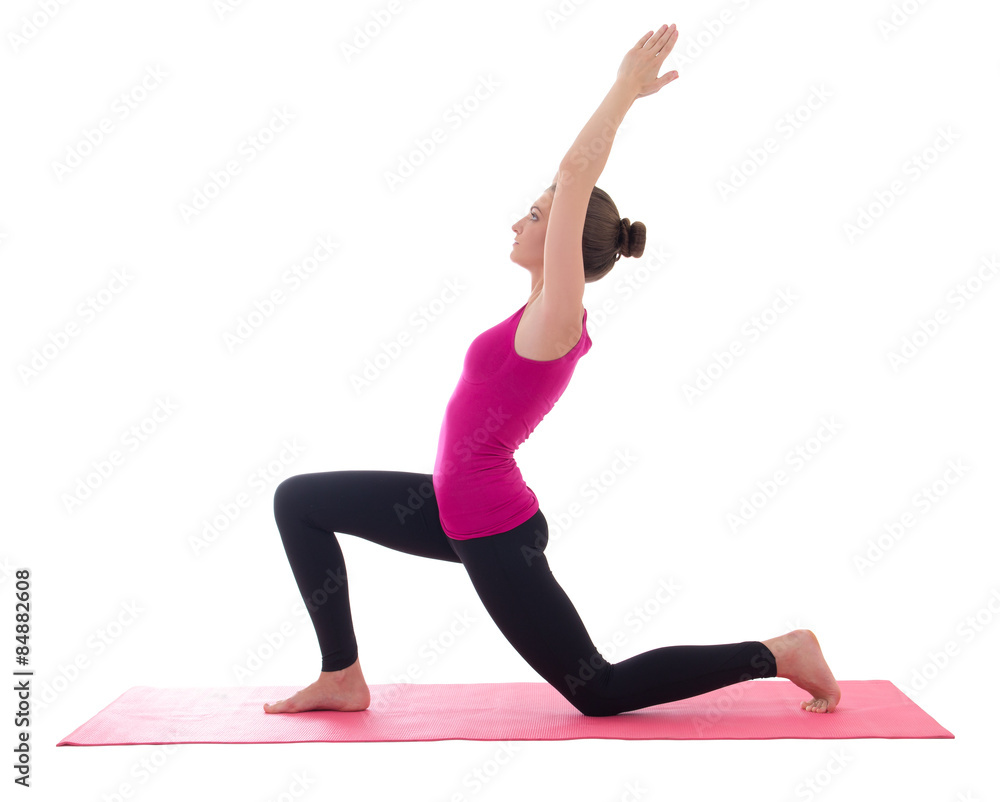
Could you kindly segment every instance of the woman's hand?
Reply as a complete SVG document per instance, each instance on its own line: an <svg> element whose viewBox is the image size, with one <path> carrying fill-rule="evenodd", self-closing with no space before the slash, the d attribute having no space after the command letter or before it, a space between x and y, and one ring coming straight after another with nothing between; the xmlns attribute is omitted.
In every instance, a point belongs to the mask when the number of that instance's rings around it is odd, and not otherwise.
<svg viewBox="0 0 1000 802"><path fill-rule="evenodd" d="M678 36L676 26L672 24L670 26L664 25L657 31L643 35L632 49L625 55L618 72L618 80L633 88L638 98L656 93L661 88L678 77L677 70L666 73L661 77L657 77L660 67L673 48Z"/></svg>

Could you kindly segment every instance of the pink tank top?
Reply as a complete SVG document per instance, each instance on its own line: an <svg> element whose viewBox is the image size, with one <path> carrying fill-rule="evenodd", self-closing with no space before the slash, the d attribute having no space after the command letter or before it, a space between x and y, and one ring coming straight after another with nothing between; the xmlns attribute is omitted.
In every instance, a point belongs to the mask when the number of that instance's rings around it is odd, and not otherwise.
<svg viewBox="0 0 1000 802"><path fill-rule="evenodd" d="M580 357L588 352L592 344L586 328L586 309L580 338L570 351L556 360L540 361L520 356L514 349L514 336L527 303L510 317L474 338L466 354L462 373L445 411L432 478L442 526L447 536L456 539L469 539L507 532L529 519L540 508L536 496L523 480L513 455L564 393Z"/></svg>

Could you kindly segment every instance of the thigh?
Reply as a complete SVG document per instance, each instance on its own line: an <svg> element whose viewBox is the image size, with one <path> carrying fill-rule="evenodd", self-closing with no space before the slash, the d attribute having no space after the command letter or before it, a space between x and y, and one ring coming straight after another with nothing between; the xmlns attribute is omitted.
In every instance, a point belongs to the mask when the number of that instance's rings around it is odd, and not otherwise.
<svg viewBox="0 0 1000 802"><path fill-rule="evenodd" d="M274 497L275 516L294 514L313 527L336 534L349 534L408 554L453 562L460 561L441 525L431 474L373 470L346 470L301 474L289 477L278 486Z"/></svg>
<svg viewBox="0 0 1000 802"><path fill-rule="evenodd" d="M602 659L575 607L552 573L543 552L548 538L544 517L539 510L534 517L511 532L456 542L456 549L484 606L505 637L524 659L544 678L565 694L567 678L579 674L582 659L587 666Z"/></svg>

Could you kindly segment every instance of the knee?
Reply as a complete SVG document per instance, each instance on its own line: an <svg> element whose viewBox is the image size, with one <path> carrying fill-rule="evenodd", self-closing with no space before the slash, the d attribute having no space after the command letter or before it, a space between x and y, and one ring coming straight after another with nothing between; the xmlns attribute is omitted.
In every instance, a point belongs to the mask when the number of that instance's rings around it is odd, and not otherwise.
<svg viewBox="0 0 1000 802"><path fill-rule="evenodd" d="M570 703L583 715L591 717L604 717L616 715L620 712L617 701L609 697L605 691L611 678L612 665L603 661L598 669L585 672L581 669L580 674L564 677L564 682L560 690Z"/></svg>
<svg viewBox="0 0 1000 802"><path fill-rule="evenodd" d="M569 699L574 707L583 715L589 717L608 717L617 715L621 712L607 700L594 696L583 696L580 698Z"/></svg>
<svg viewBox="0 0 1000 802"><path fill-rule="evenodd" d="M274 516L276 520L297 506L296 499L299 495L301 488L301 478L303 474L288 477L278 484L275 490L273 498L273 508Z"/></svg>

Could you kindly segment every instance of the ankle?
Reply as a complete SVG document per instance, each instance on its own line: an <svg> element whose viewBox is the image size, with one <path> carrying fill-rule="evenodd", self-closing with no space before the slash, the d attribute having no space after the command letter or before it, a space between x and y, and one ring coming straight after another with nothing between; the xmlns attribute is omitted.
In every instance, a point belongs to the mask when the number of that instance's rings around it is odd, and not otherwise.
<svg viewBox="0 0 1000 802"><path fill-rule="evenodd" d="M776 672L776 676L780 678L785 678L785 674L783 670L787 665L787 656L788 652L787 641L787 636L781 636L761 641L766 648L771 652L775 660Z"/></svg>
<svg viewBox="0 0 1000 802"><path fill-rule="evenodd" d="M320 678L321 681L341 684L362 678L360 666L360 660L359 658L351 665L344 669L332 671L321 671Z"/></svg>

